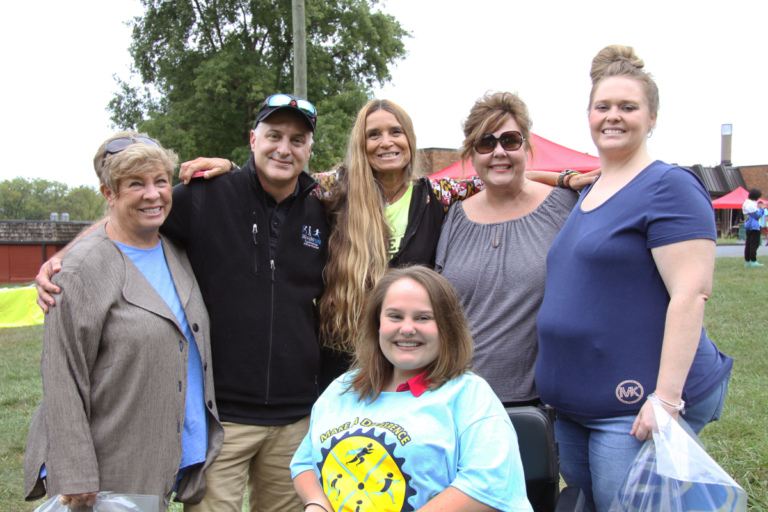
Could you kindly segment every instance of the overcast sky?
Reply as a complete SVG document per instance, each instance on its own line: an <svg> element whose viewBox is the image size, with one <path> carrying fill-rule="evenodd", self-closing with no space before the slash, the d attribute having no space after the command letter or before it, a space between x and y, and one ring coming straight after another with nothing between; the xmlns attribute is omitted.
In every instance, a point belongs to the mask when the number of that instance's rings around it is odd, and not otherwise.
<svg viewBox="0 0 768 512"><path fill-rule="evenodd" d="M392 70L392 82L376 92L377 97L391 99L405 108L414 119L419 147L457 147L462 140L461 123L475 100L488 90L516 91L530 107L534 133L576 150L596 154L588 131L586 111L590 86L588 73L592 57L604 46L615 43L633 45L660 87L661 105L657 127L648 145L652 156L671 163L715 165L720 161L720 124L733 123L732 161L737 165L767 164L768 74L764 13L758 1L732 0L727 2L650 0L643 2L486 0L482 2L449 2L433 0L387 0L379 7L396 17L413 36L405 41L409 55ZM0 82L2 167L0 180L20 176L57 180L72 185L98 185L91 163L94 151L112 132L106 107L116 89L112 74L129 77L131 30L123 23L141 12L140 0L40 0L36 2L5 2L0 20L1 66L5 78Z"/></svg>

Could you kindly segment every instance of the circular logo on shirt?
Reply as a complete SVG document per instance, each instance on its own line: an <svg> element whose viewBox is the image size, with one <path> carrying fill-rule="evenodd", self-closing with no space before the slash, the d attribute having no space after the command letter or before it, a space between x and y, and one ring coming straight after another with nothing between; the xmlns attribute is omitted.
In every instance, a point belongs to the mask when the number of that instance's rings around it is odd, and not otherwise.
<svg viewBox="0 0 768 512"><path fill-rule="evenodd" d="M339 439L333 439L329 449L322 448L323 461L319 465L323 489L336 510L340 512L389 512L414 511L408 503L408 499L416 493L410 485L411 477L402 471L403 459L394 456L395 444L387 445L384 432L377 437L373 430L365 431L359 429L352 433L348 433Z"/></svg>
<svg viewBox="0 0 768 512"><path fill-rule="evenodd" d="M615 392L617 399L624 404L634 404L640 401L644 395L644 388L638 381L632 380L625 380L618 385Z"/></svg>

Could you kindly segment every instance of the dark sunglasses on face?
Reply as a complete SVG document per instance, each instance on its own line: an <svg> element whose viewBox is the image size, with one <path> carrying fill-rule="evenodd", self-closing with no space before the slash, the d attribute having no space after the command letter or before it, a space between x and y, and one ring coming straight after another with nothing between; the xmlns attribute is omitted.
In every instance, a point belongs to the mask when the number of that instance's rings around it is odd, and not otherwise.
<svg viewBox="0 0 768 512"><path fill-rule="evenodd" d="M513 151L518 150L526 139L523 136L519 131L508 131L502 133L498 138L491 134L485 134L474 144L474 148L478 153L483 154L491 153L495 148L498 141L505 151Z"/></svg>
<svg viewBox="0 0 768 512"><path fill-rule="evenodd" d="M267 100L267 105L273 107L294 106L312 118L316 118L317 112L315 106L306 100L293 98L285 94L277 94L270 96Z"/></svg>

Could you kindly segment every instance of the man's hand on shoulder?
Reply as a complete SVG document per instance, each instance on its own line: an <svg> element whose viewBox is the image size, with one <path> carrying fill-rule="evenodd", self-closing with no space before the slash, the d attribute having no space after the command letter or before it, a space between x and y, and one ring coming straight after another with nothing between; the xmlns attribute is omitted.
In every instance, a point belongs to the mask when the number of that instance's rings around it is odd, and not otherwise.
<svg viewBox="0 0 768 512"><path fill-rule="evenodd" d="M42 265L35 279L36 288L38 295L36 302L46 315L49 311L49 307L55 307L55 299L49 294L54 293L61 293L61 289L51 282L52 277L62 269L62 260L67 253L69 249L85 236L91 233L100 227L106 224L108 217L104 217L81 231L78 235L52 257Z"/></svg>
<svg viewBox="0 0 768 512"><path fill-rule="evenodd" d="M55 300L51 294L53 293L58 294L62 290L51 282L52 277L61 270L61 259L54 256L42 265L35 279L36 288L38 295L36 301L39 307L47 314L50 307L55 307Z"/></svg>

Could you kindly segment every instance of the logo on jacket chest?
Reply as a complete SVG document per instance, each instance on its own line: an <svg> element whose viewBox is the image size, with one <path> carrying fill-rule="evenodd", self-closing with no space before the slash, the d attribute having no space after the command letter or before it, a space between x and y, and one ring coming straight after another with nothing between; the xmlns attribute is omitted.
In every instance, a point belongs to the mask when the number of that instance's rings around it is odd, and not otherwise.
<svg viewBox="0 0 768 512"><path fill-rule="evenodd" d="M302 236L303 244L308 247L315 249L319 249L322 244L321 235L320 230L309 225L304 225L302 229Z"/></svg>

